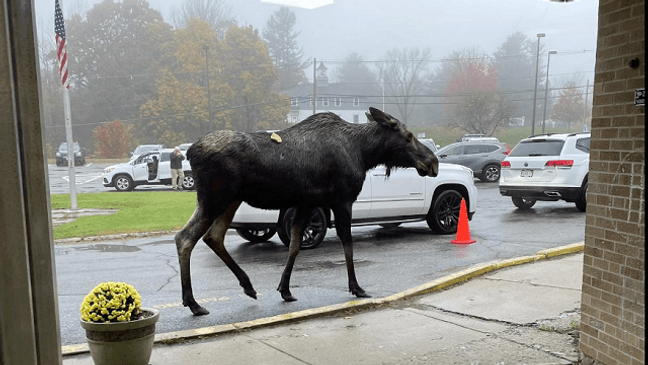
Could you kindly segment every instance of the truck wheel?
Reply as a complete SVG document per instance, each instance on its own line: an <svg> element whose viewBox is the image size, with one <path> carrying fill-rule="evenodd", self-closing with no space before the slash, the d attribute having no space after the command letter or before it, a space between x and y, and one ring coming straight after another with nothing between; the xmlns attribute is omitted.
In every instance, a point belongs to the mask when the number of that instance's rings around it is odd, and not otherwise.
<svg viewBox="0 0 648 365"><path fill-rule="evenodd" d="M457 190L445 190L432 202L432 206L428 214L426 220L430 229L441 234L449 234L456 233L459 219L462 196Z"/></svg>
<svg viewBox="0 0 648 365"><path fill-rule="evenodd" d="M237 228L236 230L239 235L243 238L252 243L259 243L267 241L275 235L276 230L272 228L262 229L253 229Z"/></svg>
<svg viewBox="0 0 648 365"><path fill-rule="evenodd" d="M485 182L497 182L500 178L500 171L501 167L493 164L492 164L485 167L481 176L480 175L480 180L484 181Z"/></svg>
<svg viewBox="0 0 648 365"><path fill-rule="evenodd" d="M121 191L130 191L134 189L134 183L130 176L126 175L119 175L114 178L114 185L116 190Z"/></svg>
<svg viewBox="0 0 648 365"><path fill-rule="evenodd" d="M326 234L327 228L327 223L326 216L322 208L315 208L312 213L311 218L304 230L301 245L301 249L311 249L315 248L321 244ZM279 236L286 247L290 246L291 233L292 227L292 222L295 212L295 208L289 208L284 215L278 230Z"/></svg>
<svg viewBox="0 0 648 365"><path fill-rule="evenodd" d="M195 187L195 181L191 172L184 172L184 178L182 182L182 186L184 190L193 190Z"/></svg>
<svg viewBox="0 0 648 365"><path fill-rule="evenodd" d="M527 210L534 206L536 202L536 200L532 199L528 199L517 197L512 197L512 201L514 205L518 208L522 210Z"/></svg>
<svg viewBox="0 0 648 365"><path fill-rule="evenodd" d="M588 182L585 182L580 196L575 202L576 208L582 212L585 212L586 210L587 203L586 199L586 195L588 186Z"/></svg>

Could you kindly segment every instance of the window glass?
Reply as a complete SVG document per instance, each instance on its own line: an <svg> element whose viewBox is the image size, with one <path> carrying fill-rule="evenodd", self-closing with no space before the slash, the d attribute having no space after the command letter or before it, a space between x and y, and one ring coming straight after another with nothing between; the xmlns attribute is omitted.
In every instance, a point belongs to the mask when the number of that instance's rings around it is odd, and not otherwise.
<svg viewBox="0 0 648 365"><path fill-rule="evenodd" d="M353 106L359 106L359 98L355 97L353 100Z"/></svg>
<svg viewBox="0 0 648 365"><path fill-rule="evenodd" d="M463 146L447 146L440 150L439 151L439 155L443 155L444 154L450 156L460 155L463 154Z"/></svg>
<svg viewBox="0 0 648 365"><path fill-rule="evenodd" d="M488 153L493 152L499 149L499 147L495 145L481 145L481 152L484 153Z"/></svg>
<svg viewBox="0 0 648 365"><path fill-rule="evenodd" d="M165 152L160 154L160 158L161 158L160 162L169 161L170 159L171 152Z"/></svg>
<svg viewBox="0 0 648 365"><path fill-rule="evenodd" d="M536 139L534 140L522 141L510 152L509 156L515 157L526 156L559 156L562 150L564 144L563 140Z"/></svg>
<svg viewBox="0 0 648 365"><path fill-rule="evenodd" d="M135 164L139 164L146 163L148 162L151 155L149 154L144 154L140 156L135 160Z"/></svg>
<svg viewBox="0 0 648 365"><path fill-rule="evenodd" d="M322 98L322 106L329 106L329 98Z"/></svg>
<svg viewBox="0 0 648 365"><path fill-rule="evenodd" d="M483 152L483 150L482 146L478 145L466 145L464 148L464 153L465 155L469 155L481 153Z"/></svg>
<svg viewBox="0 0 648 365"><path fill-rule="evenodd" d="M591 152L590 151L590 138L581 138L583 139L578 139L576 143L576 147L577 149L587 153Z"/></svg>
<svg viewBox="0 0 648 365"><path fill-rule="evenodd" d="M342 99L340 98L335 98L335 106L341 106L342 104Z"/></svg>

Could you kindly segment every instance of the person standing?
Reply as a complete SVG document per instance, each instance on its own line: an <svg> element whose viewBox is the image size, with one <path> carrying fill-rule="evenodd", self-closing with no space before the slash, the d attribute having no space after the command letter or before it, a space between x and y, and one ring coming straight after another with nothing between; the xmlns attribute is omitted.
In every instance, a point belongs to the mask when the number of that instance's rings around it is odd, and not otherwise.
<svg viewBox="0 0 648 365"><path fill-rule="evenodd" d="M175 147L173 152L170 157L170 165L171 169L172 181L173 190L182 190L182 182L184 179L184 173L182 167L182 162L185 158L181 151L179 147Z"/></svg>

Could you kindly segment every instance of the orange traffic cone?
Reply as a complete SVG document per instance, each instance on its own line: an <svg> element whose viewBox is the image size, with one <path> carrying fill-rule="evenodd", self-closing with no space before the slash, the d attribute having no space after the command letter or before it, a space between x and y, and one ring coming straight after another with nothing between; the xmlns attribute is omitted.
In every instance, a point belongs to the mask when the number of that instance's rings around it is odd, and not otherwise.
<svg viewBox="0 0 648 365"><path fill-rule="evenodd" d="M476 242L476 240L472 240L470 236L468 219L467 212L466 204L464 199L462 198L460 209L458 226L456 239L451 241L451 243L456 244L470 244Z"/></svg>

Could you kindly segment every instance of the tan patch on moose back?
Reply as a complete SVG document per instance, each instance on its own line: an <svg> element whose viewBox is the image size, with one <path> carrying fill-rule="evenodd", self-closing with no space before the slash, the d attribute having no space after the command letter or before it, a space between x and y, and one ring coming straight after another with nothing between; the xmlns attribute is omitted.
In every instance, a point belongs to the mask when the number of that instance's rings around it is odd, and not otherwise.
<svg viewBox="0 0 648 365"><path fill-rule="evenodd" d="M271 139L272 140L277 143L281 143L282 141L281 137L277 134L273 132L270 137Z"/></svg>

